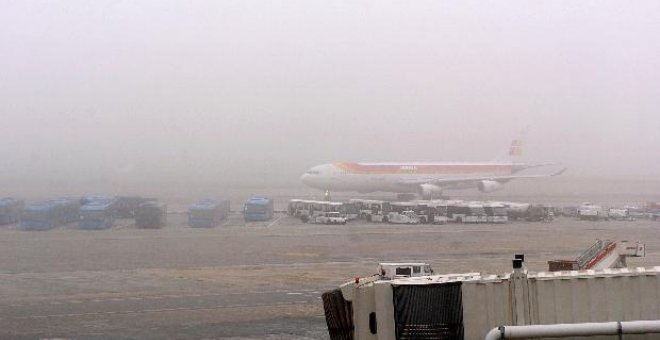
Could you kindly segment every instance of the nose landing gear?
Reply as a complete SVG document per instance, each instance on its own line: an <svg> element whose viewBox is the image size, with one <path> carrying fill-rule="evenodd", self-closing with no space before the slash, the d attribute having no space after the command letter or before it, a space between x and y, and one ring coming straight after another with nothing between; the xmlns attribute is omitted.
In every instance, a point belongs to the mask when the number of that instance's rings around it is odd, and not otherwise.
<svg viewBox="0 0 660 340"><path fill-rule="evenodd" d="M324 200L327 201L331 201L331 198L329 190L325 190L324 195Z"/></svg>

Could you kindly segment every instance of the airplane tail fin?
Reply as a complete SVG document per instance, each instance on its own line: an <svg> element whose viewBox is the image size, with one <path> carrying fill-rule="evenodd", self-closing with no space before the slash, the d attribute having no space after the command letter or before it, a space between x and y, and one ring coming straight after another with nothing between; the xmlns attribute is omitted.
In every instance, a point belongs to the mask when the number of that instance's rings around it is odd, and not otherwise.
<svg viewBox="0 0 660 340"><path fill-rule="evenodd" d="M520 163L523 157L523 138L518 138L511 141L508 149L508 153L502 150L498 157L496 157L492 160L495 162L503 162Z"/></svg>
<svg viewBox="0 0 660 340"><path fill-rule="evenodd" d="M509 150L509 157L511 158L518 157L522 156L522 140L520 139L514 139L511 144Z"/></svg>

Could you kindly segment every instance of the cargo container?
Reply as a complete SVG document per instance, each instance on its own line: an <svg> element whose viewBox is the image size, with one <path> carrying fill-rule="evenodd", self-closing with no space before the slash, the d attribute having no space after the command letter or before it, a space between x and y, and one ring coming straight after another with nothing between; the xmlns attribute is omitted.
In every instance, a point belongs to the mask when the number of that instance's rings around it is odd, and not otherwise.
<svg viewBox="0 0 660 340"><path fill-rule="evenodd" d="M273 208L274 204L272 200L266 197L260 196L253 196L246 200L244 204L243 214L245 221L265 221L270 220L273 216Z"/></svg>
<svg viewBox="0 0 660 340"><path fill-rule="evenodd" d="M87 200L88 203L80 207L80 212L79 229L103 229L112 227L114 223L116 216L117 199L113 197L98 197L91 200Z"/></svg>
<svg viewBox="0 0 660 340"><path fill-rule="evenodd" d="M190 206L188 216L188 226L193 227L211 228L217 226L230 215L230 200L220 200L218 201L207 199L198 202Z"/></svg>
<svg viewBox="0 0 660 340"><path fill-rule="evenodd" d="M24 207L21 219L21 228L28 230L44 230L53 228L62 225L78 221L79 217L80 199L72 198L58 198L45 201L36 202L29 204Z"/></svg>
<svg viewBox="0 0 660 340"><path fill-rule="evenodd" d="M6 197L8 198L0 198L0 225L4 225L17 223L20 219L21 213L24 207L23 201L12 198Z"/></svg>
<svg viewBox="0 0 660 340"><path fill-rule="evenodd" d="M167 205L156 201L148 201L140 204L135 211L135 215L136 227L141 228L160 228L165 227L167 219Z"/></svg>

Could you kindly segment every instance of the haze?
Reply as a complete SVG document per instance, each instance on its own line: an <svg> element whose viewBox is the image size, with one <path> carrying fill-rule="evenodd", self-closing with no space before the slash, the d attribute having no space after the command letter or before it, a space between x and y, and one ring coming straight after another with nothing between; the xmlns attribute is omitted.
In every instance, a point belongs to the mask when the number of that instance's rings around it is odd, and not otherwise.
<svg viewBox="0 0 660 340"><path fill-rule="evenodd" d="M242 1L158 1L3 1L0 6L0 155L0 178L212 180L219 178L250 178L267 172L295 179L311 165L336 160L388 161L393 160L491 160L505 152L510 141L526 129L526 153L531 160L554 160L564 163L572 176L660 178L659 137L660 129L660 4L656 1L617 2L603 1L410 2Z"/></svg>

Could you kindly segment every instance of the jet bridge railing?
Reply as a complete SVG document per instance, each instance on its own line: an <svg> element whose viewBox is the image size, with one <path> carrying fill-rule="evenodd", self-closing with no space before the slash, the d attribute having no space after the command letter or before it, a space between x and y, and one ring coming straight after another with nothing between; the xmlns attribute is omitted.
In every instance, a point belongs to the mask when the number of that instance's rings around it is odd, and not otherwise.
<svg viewBox="0 0 660 340"><path fill-rule="evenodd" d="M485 340L514 339L557 338L562 338L580 336L588 336L617 335L621 336L627 334L656 334L660 333L660 320L641 320L639 321L630 321L587 323L563 324L535 325L519 326L501 326L490 330L485 336Z"/></svg>

